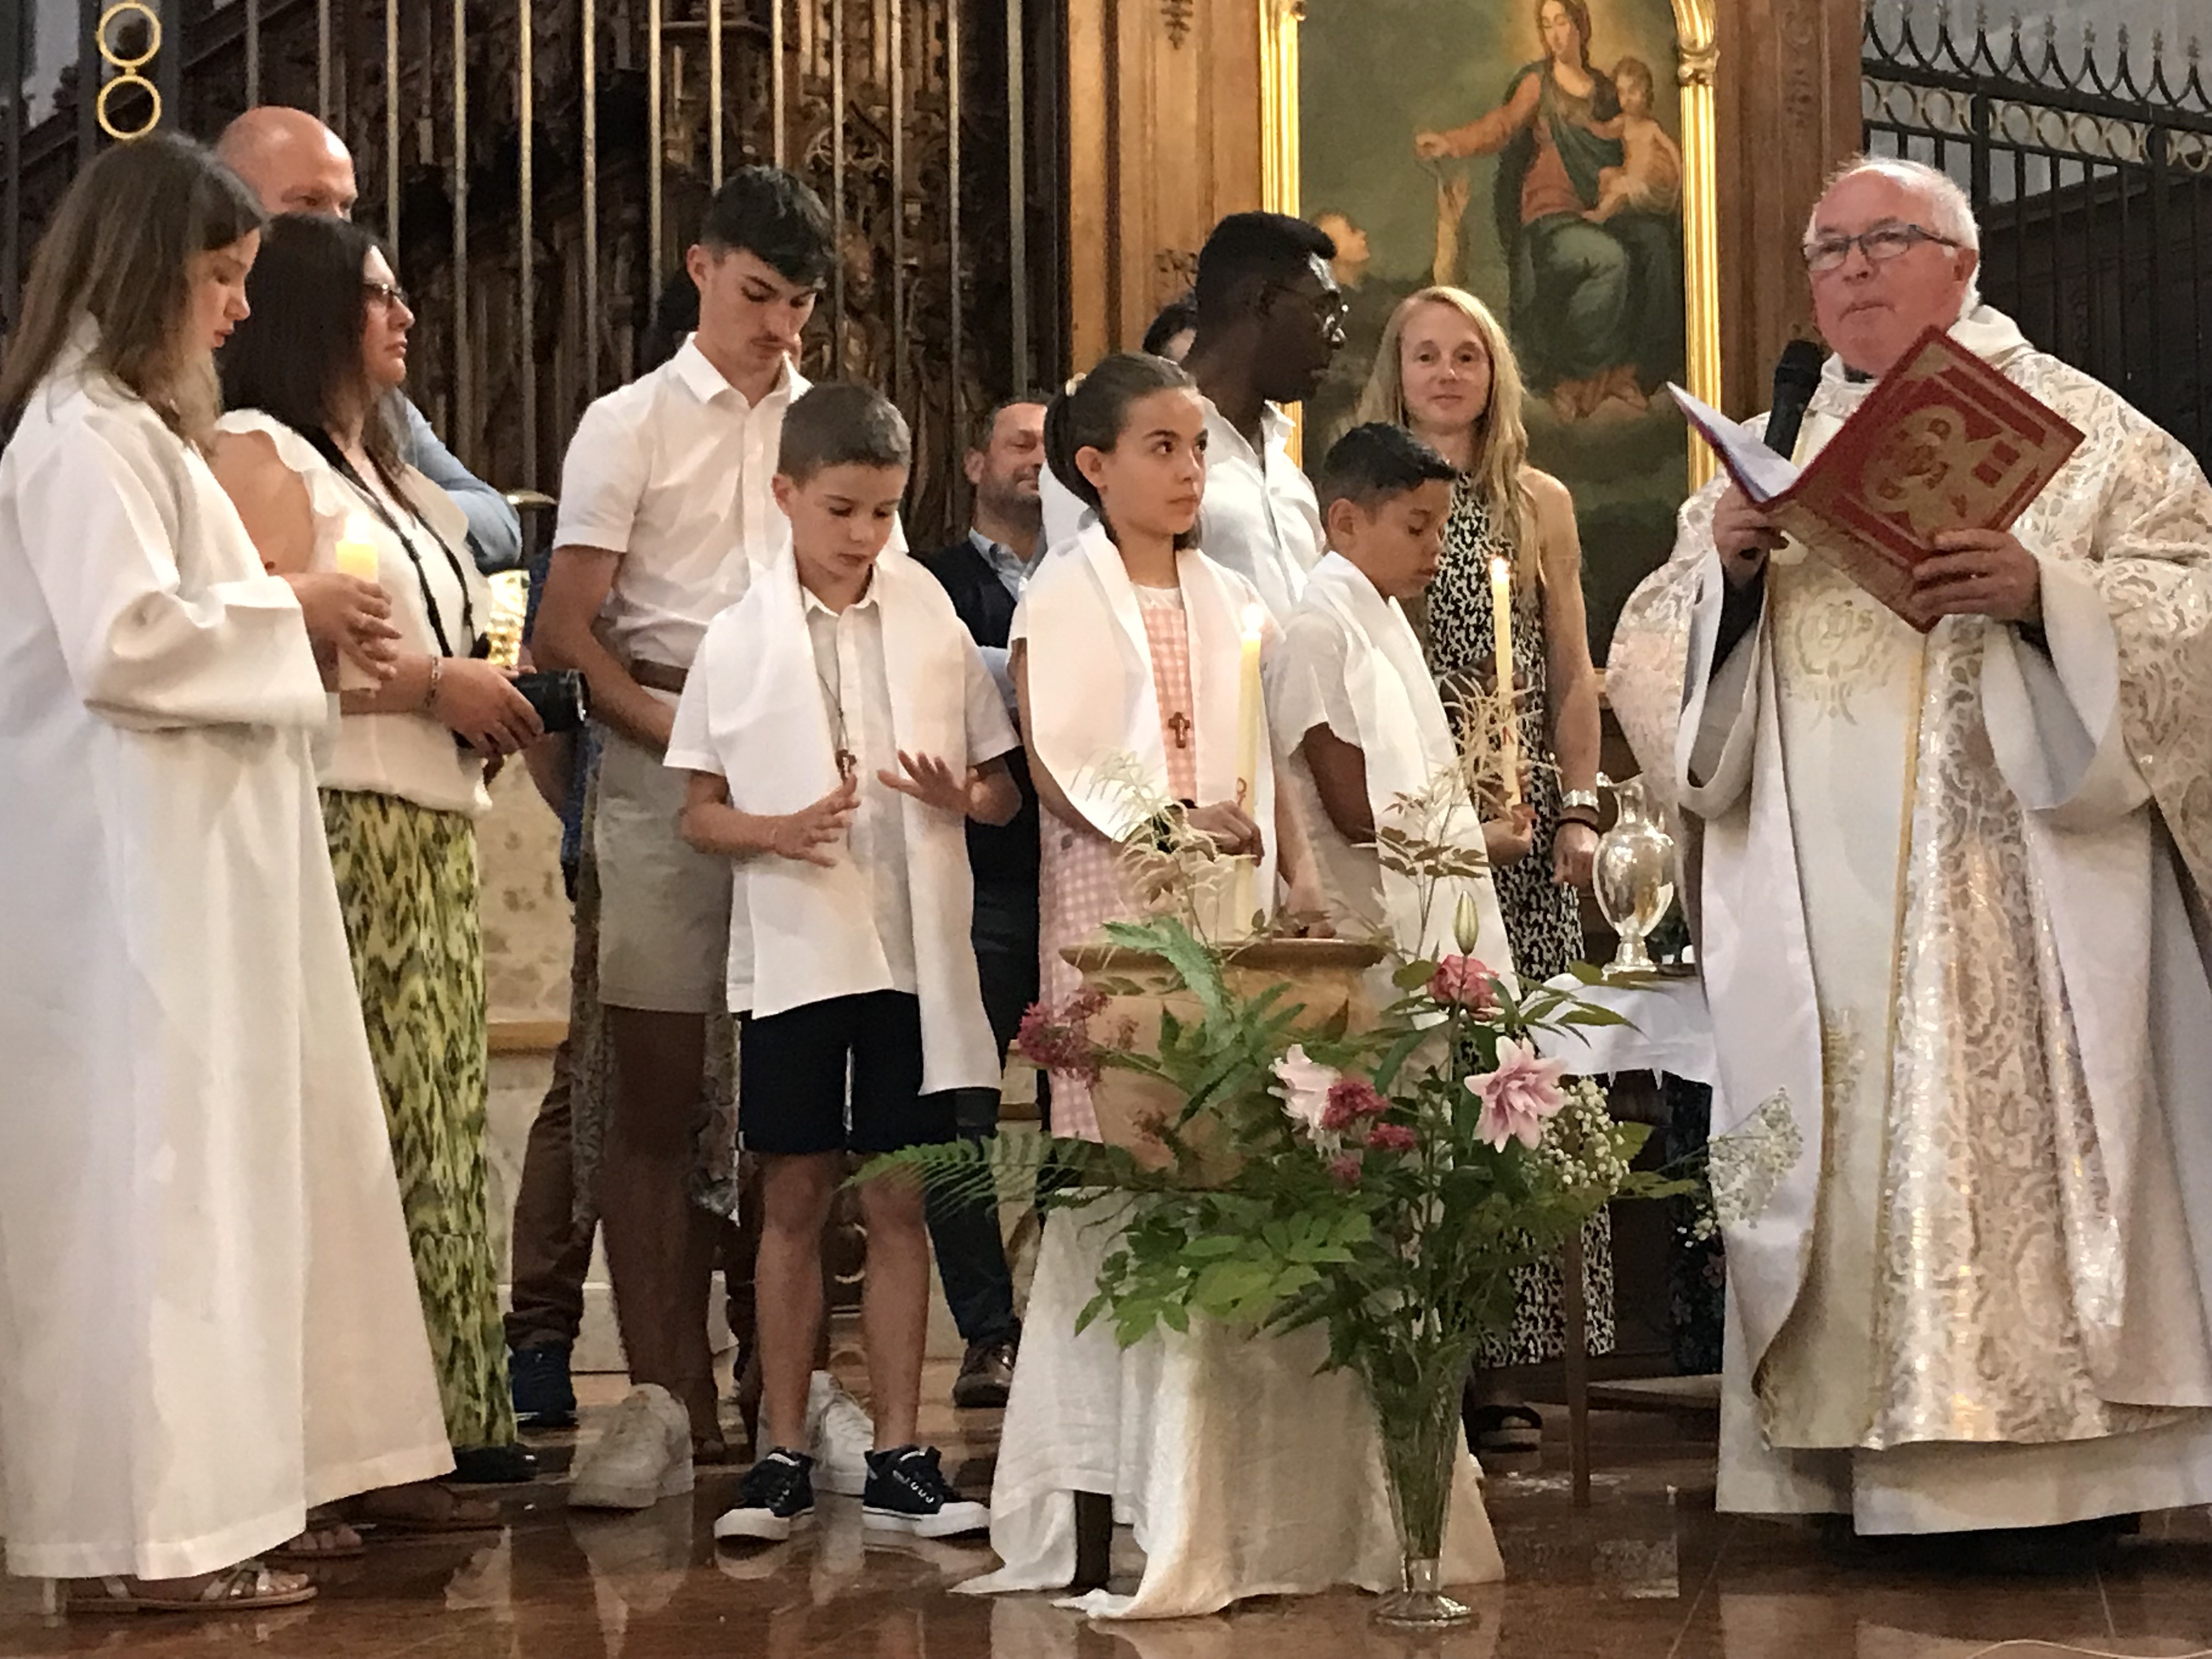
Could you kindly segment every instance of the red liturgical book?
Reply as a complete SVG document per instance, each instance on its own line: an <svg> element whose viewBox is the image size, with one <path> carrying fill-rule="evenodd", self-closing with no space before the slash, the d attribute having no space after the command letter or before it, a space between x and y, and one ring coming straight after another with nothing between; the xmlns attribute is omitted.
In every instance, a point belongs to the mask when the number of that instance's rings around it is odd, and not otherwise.
<svg viewBox="0 0 2212 1659"><path fill-rule="evenodd" d="M1932 553L1936 535L1958 529L2008 530L2083 441L2076 428L1940 330L1930 329L1871 392L1833 438L1802 468L1767 449L1759 435L1674 386L1669 390L1741 489L1794 539L1837 565L1922 633L1933 625L1911 605L1913 568Z"/></svg>

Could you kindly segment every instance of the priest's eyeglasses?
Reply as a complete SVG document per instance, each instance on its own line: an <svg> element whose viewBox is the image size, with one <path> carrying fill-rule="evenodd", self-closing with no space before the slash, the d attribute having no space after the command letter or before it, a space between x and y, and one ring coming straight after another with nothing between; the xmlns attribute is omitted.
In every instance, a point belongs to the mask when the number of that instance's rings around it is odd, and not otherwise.
<svg viewBox="0 0 2212 1659"><path fill-rule="evenodd" d="M1914 223L1890 223L1877 226L1858 235L1830 235L1806 244L1802 251L1809 271L1824 275L1843 267L1855 248L1863 253L1869 263L1878 264L1894 260L1924 241L1955 250L1961 244Z"/></svg>

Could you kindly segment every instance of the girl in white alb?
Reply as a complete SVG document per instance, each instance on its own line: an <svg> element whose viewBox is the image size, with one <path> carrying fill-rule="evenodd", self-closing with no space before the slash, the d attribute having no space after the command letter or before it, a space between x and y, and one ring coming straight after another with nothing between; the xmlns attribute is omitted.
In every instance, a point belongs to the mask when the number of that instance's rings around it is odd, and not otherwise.
<svg viewBox="0 0 2212 1659"><path fill-rule="evenodd" d="M1098 1618L1169 1618L1210 1613L1249 1595L1311 1593L1347 1583L1379 1589L1395 1583L1395 1536L1373 1421L1351 1372L1323 1372L1320 1334L1249 1338L1205 1320L1121 1349L1107 1322L1075 1331L1120 1229L1115 1215L1097 1210L1057 1218L1044 1231L1003 1431L992 1499L992 1542L1005 1565L963 1590L988 1594L1067 1587L1076 1567L1075 1493L1108 1498L1146 1555L1142 1582L1127 1596L1096 1589L1073 1604ZM1182 371L1163 359L1126 355L1105 359L1048 416L1047 453L1056 473L1091 504L1078 538L1049 551L1027 588L1011 634L1032 775L1043 805L1042 969L1048 1002L1072 995L1079 979L1059 952L1140 907L1122 875L1120 844L1145 809L1114 776L1134 766L1153 797L1182 802L1186 819L1233 853L1259 855L1258 902L1272 911L1279 892L1299 912L1322 908L1296 816L1276 800L1273 760L1262 750L1249 803L1236 800L1237 696L1249 584L1182 543L1196 521L1204 482L1205 407ZM1495 1549L1478 1503L1457 1514L1448 1547L1455 1581L1498 1577ZM1098 1127L1081 1079L1055 1072L1050 1108L1054 1133L1097 1139Z"/></svg>

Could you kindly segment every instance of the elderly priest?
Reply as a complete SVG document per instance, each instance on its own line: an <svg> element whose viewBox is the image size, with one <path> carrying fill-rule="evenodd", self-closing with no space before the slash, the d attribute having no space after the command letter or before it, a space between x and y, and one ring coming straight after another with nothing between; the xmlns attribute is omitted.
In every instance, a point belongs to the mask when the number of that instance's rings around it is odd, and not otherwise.
<svg viewBox="0 0 2212 1659"><path fill-rule="evenodd" d="M1679 813L1735 1138L1716 1140L1716 1196L1726 1231L1730 1312L1718 1502L1724 1511L1849 1514L1860 1533L1980 1533L1961 1545L1996 1562L2072 1549L2099 1518L2212 1500L2212 1007L2203 927L2212 866L2212 489L2190 453L2105 386L2036 349L1977 295L1978 229L1956 185L1919 165L1880 160L1847 167L1815 209L1805 246L1817 319L1832 349L1796 449L1809 457L1929 326L1939 327L2086 434L2081 446L2008 532L1947 532L1915 577L1920 633L1825 560L1803 555L1734 488L1708 488L1687 503L1674 559L1637 592L1615 636L1608 690L1650 778L1665 781Z"/></svg>

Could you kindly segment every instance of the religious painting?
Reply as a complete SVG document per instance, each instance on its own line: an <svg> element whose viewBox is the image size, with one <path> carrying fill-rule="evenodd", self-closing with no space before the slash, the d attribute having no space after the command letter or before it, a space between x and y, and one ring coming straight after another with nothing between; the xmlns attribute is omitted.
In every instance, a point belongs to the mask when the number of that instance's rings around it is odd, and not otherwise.
<svg viewBox="0 0 2212 1659"><path fill-rule="evenodd" d="M1306 412L1305 453L1313 465L1352 422L1385 325L1398 301L1430 283L1453 283L1478 295L1504 324L1524 380L1531 463L1560 477L1573 493L1581 528L1593 649L1601 661L1620 609L1638 580L1667 556L1687 475L1687 428L1663 387L1685 377L1683 124L1674 13L1669 0L1307 0L1300 37L1297 95L1300 210L1338 241L1337 272L1348 296L1347 346Z"/></svg>

